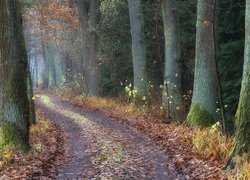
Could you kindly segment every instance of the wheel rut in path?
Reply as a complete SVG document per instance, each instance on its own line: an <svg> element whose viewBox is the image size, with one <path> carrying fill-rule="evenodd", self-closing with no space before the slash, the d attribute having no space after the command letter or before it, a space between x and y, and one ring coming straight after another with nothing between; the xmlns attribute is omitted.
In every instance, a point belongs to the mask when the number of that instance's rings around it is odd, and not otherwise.
<svg viewBox="0 0 250 180"><path fill-rule="evenodd" d="M90 109L77 107L68 103L64 102L54 95L41 93L37 95L36 103L36 107L40 109L45 113L47 118L60 125L62 129L66 132L67 159L59 171L57 179L151 179L160 179L165 180L182 179L181 175L177 175L173 165L169 164L167 156L159 150L161 149L139 131L129 126L111 118L102 112Z"/></svg>

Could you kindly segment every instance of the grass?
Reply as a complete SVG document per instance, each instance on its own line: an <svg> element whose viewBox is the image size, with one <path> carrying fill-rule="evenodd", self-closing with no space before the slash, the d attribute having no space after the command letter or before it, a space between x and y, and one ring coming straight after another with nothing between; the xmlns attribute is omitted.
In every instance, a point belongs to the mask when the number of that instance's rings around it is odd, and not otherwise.
<svg viewBox="0 0 250 180"><path fill-rule="evenodd" d="M236 156L235 161L236 161L235 164L236 162L235 168L229 173L231 173L228 179L231 180L249 180L250 178L250 165L249 156L246 154L245 153L242 157Z"/></svg>
<svg viewBox="0 0 250 180"><path fill-rule="evenodd" d="M193 138L193 144L196 149L202 154L208 157L211 156L215 159L221 160L225 160L229 159L231 150L233 148L233 144L234 144L232 140L226 136L222 135L221 131L215 130L212 128L201 129L197 128L195 131L195 134Z"/></svg>

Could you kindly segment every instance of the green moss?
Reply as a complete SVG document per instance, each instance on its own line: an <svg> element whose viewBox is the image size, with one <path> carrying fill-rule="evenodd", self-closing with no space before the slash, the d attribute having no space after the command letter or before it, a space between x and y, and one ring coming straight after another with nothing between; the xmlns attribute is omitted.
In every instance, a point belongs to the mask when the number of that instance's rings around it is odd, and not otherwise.
<svg viewBox="0 0 250 180"><path fill-rule="evenodd" d="M11 81L13 80L9 81L6 87L6 95L5 93L6 99L12 99L14 94L14 89L15 89L12 82L14 81Z"/></svg>
<svg viewBox="0 0 250 180"><path fill-rule="evenodd" d="M247 83L243 81L242 86L242 91L240 97L239 103L237 111L235 118L237 130L236 133L236 139L235 139L237 147L236 152L237 154L241 155L244 153L250 153L250 118L249 120L250 114L250 110L249 112L250 106L250 94L249 96L250 91L250 87Z"/></svg>
<svg viewBox="0 0 250 180"><path fill-rule="evenodd" d="M205 110L200 108L200 105L196 104L192 104L187 118L187 124L198 126L209 126L215 123L215 119L214 118L209 112Z"/></svg>
<svg viewBox="0 0 250 180"><path fill-rule="evenodd" d="M29 150L28 138L28 135L25 135L25 134L21 128L19 127L14 123L8 122L4 122L4 123L0 129L0 151L2 152L9 148L10 147L14 147L20 150L26 151Z"/></svg>

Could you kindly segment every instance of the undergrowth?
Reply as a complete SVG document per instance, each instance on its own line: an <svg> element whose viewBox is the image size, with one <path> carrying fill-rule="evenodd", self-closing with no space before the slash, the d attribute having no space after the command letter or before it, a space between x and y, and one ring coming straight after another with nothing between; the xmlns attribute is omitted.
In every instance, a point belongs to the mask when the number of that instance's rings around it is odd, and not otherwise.
<svg viewBox="0 0 250 180"><path fill-rule="evenodd" d="M218 127L218 123L216 123L216 124L209 128L202 129L196 128L194 135L193 142L194 147L202 154L208 157L211 156L215 159L222 160L227 160L230 156L231 149L233 148L233 141L228 137L222 134L220 128L216 128Z"/></svg>
<svg viewBox="0 0 250 180"><path fill-rule="evenodd" d="M110 98L91 97L83 95L78 95L76 96L69 91L54 90L54 92L65 100L70 101L79 106L86 106L90 108L99 109L111 110L118 113L122 115L129 114L136 116L147 116L150 114L151 117L155 117L159 123L159 121L168 121L163 117L165 117L164 112L161 106L161 102L155 102L156 105L141 106L137 106L137 105L133 103L129 103L126 98L121 97L116 99Z"/></svg>
<svg viewBox="0 0 250 180"><path fill-rule="evenodd" d="M229 180L249 180L250 178L250 165L249 156L246 154L245 154L241 157L237 156L235 159L236 163L234 170L232 170L231 177L230 175Z"/></svg>

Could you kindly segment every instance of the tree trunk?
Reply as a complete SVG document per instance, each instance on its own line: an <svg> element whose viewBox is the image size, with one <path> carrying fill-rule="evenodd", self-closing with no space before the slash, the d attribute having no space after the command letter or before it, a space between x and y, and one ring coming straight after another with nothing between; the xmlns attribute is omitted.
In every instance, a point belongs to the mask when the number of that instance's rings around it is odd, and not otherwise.
<svg viewBox="0 0 250 180"><path fill-rule="evenodd" d="M80 33L82 49L81 57L82 59L82 74L84 79L83 80L83 90L85 94L89 94L90 92L89 93L90 71L90 64L89 60L90 46L90 39L88 21L89 21L88 8L89 4L88 1L75 0L77 1L75 1L78 17L80 21Z"/></svg>
<svg viewBox="0 0 250 180"><path fill-rule="evenodd" d="M46 46L44 42L42 42L42 52L43 56L44 66L42 77L43 81L42 88L46 89L47 87L48 89L49 75L49 68L48 70L49 64L48 59L46 57Z"/></svg>
<svg viewBox="0 0 250 180"><path fill-rule="evenodd" d="M148 82L146 66L147 66L146 50L144 32L143 34L144 22L142 7L141 0L128 0L129 8L129 12L131 28L132 44L132 57L133 63L134 83L134 88L137 92L137 96L138 100L143 96L147 96L148 92Z"/></svg>
<svg viewBox="0 0 250 180"><path fill-rule="evenodd" d="M54 55L55 51L55 44L52 42L47 42L49 43L45 45L45 57L47 64L46 62L46 67L48 70L48 88L52 88L56 86L56 76L55 63L55 59Z"/></svg>
<svg viewBox="0 0 250 180"><path fill-rule="evenodd" d="M35 106L34 100L33 97L34 97L33 90L33 85L30 72L29 68L27 68L27 92L29 103L29 120L30 124L35 124L36 122Z"/></svg>
<svg viewBox="0 0 250 180"><path fill-rule="evenodd" d="M2 0L0 3L0 147L3 151L6 146L14 146L19 149L27 150L29 147L29 104L27 94L27 83L26 79L27 67L27 57L25 45L23 35L21 21L21 17L19 1L15 0L10 1L8 0Z"/></svg>
<svg viewBox="0 0 250 180"><path fill-rule="evenodd" d="M216 70L215 57L215 36L214 31L215 7L216 3L215 0L199 0L198 3L197 22L196 26L197 30L196 35L196 49L195 66L194 87L191 107L187 119L187 123L194 125L201 126L206 126L210 125L214 123L216 119L216 112L217 88Z"/></svg>
<svg viewBox="0 0 250 180"><path fill-rule="evenodd" d="M250 0L246 0L246 7L245 28L245 47L244 62L243 75L241 87L240 97L237 111L236 116L236 128L237 126L236 141L237 153L239 154L246 153L250 154L250 100L250 26Z"/></svg>
<svg viewBox="0 0 250 180"><path fill-rule="evenodd" d="M99 6L100 2L99 0L95 0L87 1L76 0L75 2L78 14L78 16L80 20L80 28L82 44L82 74L84 79L83 81L84 93L94 96L99 96L101 92L101 74L99 64L100 47L100 43L99 36L97 32L97 25L99 21Z"/></svg>
<svg viewBox="0 0 250 180"><path fill-rule="evenodd" d="M34 80L34 84L33 82L35 88L38 88L39 86L39 74L38 69L39 71L38 64L38 60L37 56L38 58L37 54L35 57L36 57L34 60L34 78L33 76Z"/></svg>
<svg viewBox="0 0 250 180"><path fill-rule="evenodd" d="M181 55L180 38L180 25L177 13L175 7L175 0L162 0L162 8L164 25L165 47L165 55L164 84L164 88L162 101L164 107L171 119L176 120L181 120L181 116L183 111L183 107L181 87L181 68L180 59Z"/></svg>
<svg viewBox="0 0 250 180"><path fill-rule="evenodd" d="M101 75L99 63L100 49L100 40L99 36L97 32L97 25L99 21L99 16L100 12L99 11L100 9L99 4L100 4L99 0L92 0L91 2L90 0L89 15L89 22L90 42L90 50L89 54L90 70L89 89L89 94L92 96L99 96L101 92Z"/></svg>

